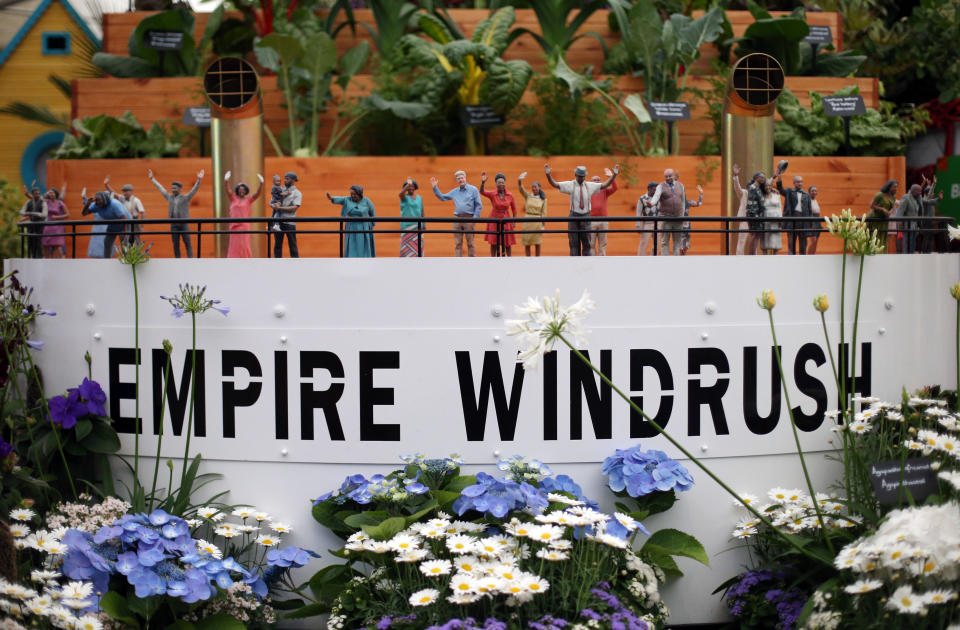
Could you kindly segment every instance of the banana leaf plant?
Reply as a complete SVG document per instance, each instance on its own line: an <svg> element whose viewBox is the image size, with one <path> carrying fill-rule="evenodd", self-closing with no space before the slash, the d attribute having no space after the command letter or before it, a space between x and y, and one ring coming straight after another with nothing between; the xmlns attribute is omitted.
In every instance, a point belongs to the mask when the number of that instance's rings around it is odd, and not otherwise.
<svg viewBox="0 0 960 630"><path fill-rule="evenodd" d="M484 103L491 105L499 114L506 115L519 103L532 75L532 67L523 60L502 60L501 55L508 44L509 31L515 21L514 7L507 6L495 11L486 19L478 23L472 38L468 40L448 29L445 23L435 15L424 11L419 12L418 24L426 38L407 34L400 41L401 48L412 63L427 72L423 78L425 103L430 104L434 111ZM467 155L481 155L485 153L485 138L476 128L467 127L465 131Z"/></svg>
<svg viewBox="0 0 960 630"><path fill-rule="evenodd" d="M211 13L200 42L196 42L193 37L195 15L188 9L175 9L161 12L143 19L131 34L128 44L129 56L97 52L91 58L92 63L105 73L119 78L143 78L181 76L194 76L202 71L204 61L212 46L213 37L223 21L224 8L222 4ZM183 33L182 47L178 50L159 51L145 46L146 31L170 31Z"/></svg>
<svg viewBox="0 0 960 630"><path fill-rule="evenodd" d="M654 5L646 2L628 3L623 0L614 0L611 4L622 38L611 50L605 69L614 72L632 71L643 76L645 97L647 102L668 102L681 100L686 88L689 67L699 58L701 45L715 41L723 33L724 15L722 9L715 7L696 19L677 13L664 19ZM662 123L658 123L659 135L666 141L666 136ZM679 144L675 136L673 146L678 148Z"/></svg>
<svg viewBox="0 0 960 630"><path fill-rule="evenodd" d="M607 48L605 40L595 31L587 31L578 35L578 31L593 13L607 6L607 0L591 0L587 2L580 0L539 0L531 3L540 27L539 33L521 27L512 31L508 38L508 45L523 35L529 35L537 42L548 57L555 54L555 50L565 51L580 38L588 36L598 40L606 56Z"/></svg>

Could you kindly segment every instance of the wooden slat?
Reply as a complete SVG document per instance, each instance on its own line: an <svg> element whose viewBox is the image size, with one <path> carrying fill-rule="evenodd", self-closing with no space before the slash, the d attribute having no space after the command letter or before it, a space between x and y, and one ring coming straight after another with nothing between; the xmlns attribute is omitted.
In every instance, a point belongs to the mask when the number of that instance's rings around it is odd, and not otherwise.
<svg viewBox="0 0 960 630"><path fill-rule="evenodd" d="M104 34L103 42L105 52L122 55L128 54L128 44L129 36L143 18L153 14L152 12L134 12L130 13L108 13L103 16ZM604 58L602 45L593 37L583 37L574 43L567 52L567 62L574 68L592 66L599 70L602 66ZM545 67L545 58L542 50L532 37L526 36L515 41L504 54L505 59L524 59L539 70ZM619 41L619 34L609 28L608 11L597 11L587 19L578 33L593 32L601 36L608 48ZM838 13L820 12L807 13L807 24L830 26L838 49L842 49L842 19ZM449 12L467 36L472 35L478 22L490 15L487 10L455 9ZM355 34L348 29L341 30L336 41L340 53L362 41L372 42L367 28L358 27ZM754 20L748 11L728 11L726 14L731 23L735 36L740 36ZM540 30L535 13L529 9L518 9L514 28L523 27L539 34ZM717 56L715 45L707 44L702 47L700 60L694 65L695 69L709 69L709 60ZM371 11L364 9L354 11L356 21L377 27ZM209 13L197 13L194 36L199 39L205 27ZM784 12L773 12L776 17Z"/></svg>
<svg viewBox="0 0 960 630"><path fill-rule="evenodd" d="M146 128L158 121L169 121L180 127L184 107L204 104L199 78L184 77L155 79L81 79L75 81L72 117L76 118L101 114L119 115L129 109ZM879 99L878 80L870 78L787 77L787 85L805 107L810 105L809 91L829 93L853 84L858 86L867 106L877 108ZM679 151L683 154L692 154L704 135L712 132L712 125L708 118L708 108L701 100L691 95L692 120L678 122L680 137ZM265 123L276 135L287 126L288 119L282 92L277 88L276 77L262 77L262 87ZM614 77L615 90L625 93L638 93L643 91L643 78L625 77ZM372 91L373 81L370 75L359 75L350 86L351 97L364 96ZM327 145L337 108L332 108L321 115L320 147ZM691 77L687 87L705 89L710 86L703 77ZM529 90L524 94L523 103L536 104L535 95ZM333 86L336 98L340 96L339 86ZM272 148L267 144L268 153L272 155Z"/></svg>
<svg viewBox="0 0 960 630"><path fill-rule="evenodd" d="M516 192L516 176L523 171L529 171L527 182L544 181L542 159L517 156L487 157L359 157L303 159L287 158L267 158L265 176L292 170L299 174L304 200L301 216L337 216L338 207L325 200L325 193L346 194L350 184L362 184L380 216L399 217L397 194L401 183L408 175L419 181L427 216L451 217L453 204L439 202L429 190L429 178L436 175L444 192L454 187L453 172L464 167L471 182L478 185L480 171L503 172L508 176L508 188ZM191 207L192 217L212 217L212 175L210 159L188 158L160 160L77 160L48 162L48 181L57 186L63 181L69 182L69 209L77 210L77 192L86 186L89 191L97 190L108 173L116 188L130 182L145 204L148 218L166 217L166 203L148 182L145 171L151 168L162 182L180 179L190 186L197 171L205 167L209 173ZM820 201L825 217L851 207L858 215L866 212L873 195L888 178L904 181L905 162L903 157L842 158L790 157L790 174L803 174L806 185L817 185L821 191ZM611 216L634 216L636 202L649 180L661 181L664 168L670 167L679 170L688 189L693 192L699 177L704 189L704 206L693 209L693 216L716 216L720 199L719 158L674 157L670 158L621 158L620 190L609 199L608 209ZM613 164L609 158L566 156L550 160L557 179L570 179L574 167L582 163L594 174ZM338 238L334 235L316 236L300 235L299 242L302 256L337 256ZM715 255L721 252L719 235L693 233L691 254ZM636 255L637 234L613 235L609 237L608 255ZM425 253L429 256L452 256L453 250L452 236L438 234L425 237ZM568 251L565 234L545 236L543 255L566 255ZM566 216L569 198L548 187L549 216ZM398 234L376 236L377 253L381 256L397 256L399 248ZM172 249L168 236L155 237L153 256L170 257ZM839 253L839 241L827 235L821 238L819 253ZM489 246L478 238L478 254L489 255ZM207 239L203 248L207 256L212 255L212 242ZM86 237L77 244L82 255L86 251ZM255 174L238 174L240 178L255 181ZM489 215L489 203L484 200L484 216ZM514 248L514 255L522 255L522 246Z"/></svg>

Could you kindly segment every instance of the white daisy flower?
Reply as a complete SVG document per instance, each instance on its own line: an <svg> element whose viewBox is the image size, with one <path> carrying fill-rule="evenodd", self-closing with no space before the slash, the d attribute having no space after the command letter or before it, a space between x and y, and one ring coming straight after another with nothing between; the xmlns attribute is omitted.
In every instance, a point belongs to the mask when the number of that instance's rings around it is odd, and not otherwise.
<svg viewBox="0 0 960 630"><path fill-rule="evenodd" d="M561 539L553 541L548 545L552 549L561 551L570 550L572 547L572 541L565 539Z"/></svg>
<svg viewBox="0 0 960 630"><path fill-rule="evenodd" d="M573 499L564 495L555 493L548 493L547 498L550 502L566 504L572 506L580 506L585 505L583 501Z"/></svg>
<svg viewBox="0 0 960 630"><path fill-rule="evenodd" d="M469 553L473 550L475 538L471 536L463 534L455 534L455 535L448 537L445 542L448 550L456 554L464 554Z"/></svg>
<svg viewBox="0 0 960 630"><path fill-rule="evenodd" d="M59 572L50 570L33 570L31 573L31 580L35 582L49 582L57 580L62 575Z"/></svg>
<svg viewBox="0 0 960 630"><path fill-rule="evenodd" d="M910 586L900 586L886 602L886 607L903 614L921 614L926 612L926 608L924 604L923 597L918 595L913 592Z"/></svg>
<svg viewBox="0 0 960 630"><path fill-rule="evenodd" d="M377 541L369 538L362 543L362 550L369 551L378 554L383 554L392 550L387 542Z"/></svg>
<svg viewBox="0 0 960 630"><path fill-rule="evenodd" d="M234 526L235 530L240 533L249 534L254 532L259 531L260 528L256 526L242 524L244 525L238 525Z"/></svg>
<svg viewBox="0 0 960 630"><path fill-rule="evenodd" d="M95 615L84 615L78 619L75 626L76 630L103 630L103 625Z"/></svg>
<svg viewBox="0 0 960 630"><path fill-rule="evenodd" d="M740 498L744 501L741 503L740 501L734 500L732 504L736 507L743 507L744 502L745 503L754 507L757 503L758 499L755 495L748 493L739 493Z"/></svg>
<svg viewBox="0 0 960 630"><path fill-rule="evenodd" d="M400 552L395 558L395 562L408 563L414 563L426 559L429 555L429 553L426 549L414 548Z"/></svg>
<svg viewBox="0 0 960 630"><path fill-rule="evenodd" d="M743 529L739 528L733 530L732 535L735 538L741 539L745 539L757 534L756 528L749 528Z"/></svg>
<svg viewBox="0 0 960 630"><path fill-rule="evenodd" d="M254 508L246 507L242 507L234 510L231 515L242 519L251 518L254 514L256 510Z"/></svg>
<svg viewBox="0 0 960 630"><path fill-rule="evenodd" d="M874 426L871 423L866 421L857 419L853 422L849 424L848 430L852 433L861 435L870 432Z"/></svg>
<svg viewBox="0 0 960 630"><path fill-rule="evenodd" d="M478 601L481 597L481 595L473 592L455 591L446 598L448 602L459 605L467 605Z"/></svg>
<svg viewBox="0 0 960 630"><path fill-rule="evenodd" d="M501 549L500 545L494 540L490 538L484 538L475 542L472 551L482 556L489 557L495 557L500 554Z"/></svg>
<svg viewBox="0 0 960 630"><path fill-rule="evenodd" d="M419 548L420 544L420 540L417 536L410 534L399 533L392 538L388 543L388 544L393 551L400 552L404 552Z"/></svg>
<svg viewBox="0 0 960 630"><path fill-rule="evenodd" d="M960 490L960 471L942 471L938 473L938 478L945 480L957 490Z"/></svg>
<svg viewBox="0 0 960 630"><path fill-rule="evenodd" d="M548 543L563 538L565 533L565 528L547 524L549 525L541 525L534 528L527 534L527 537L532 540L543 543Z"/></svg>
<svg viewBox="0 0 960 630"><path fill-rule="evenodd" d="M960 442L956 437L942 433L937 439L937 443L936 448L939 450L955 457L960 456Z"/></svg>
<svg viewBox="0 0 960 630"><path fill-rule="evenodd" d="M639 525L637 521L630 516L619 512L615 512L613 516L622 526L626 528L629 533L637 529Z"/></svg>
<svg viewBox="0 0 960 630"><path fill-rule="evenodd" d="M575 506L566 510L570 513L585 519L592 524L604 522L608 519L607 515L603 513L586 506Z"/></svg>
<svg viewBox="0 0 960 630"><path fill-rule="evenodd" d="M51 540L44 544L41 550L51 555L58 556L65 555L68 550L68 546L59 541Z"/></svg>
<svg viewBox="0 0 960 630"><path fill-rule="evenodd" d="M569 552L557 550L550 548L544 548L537 551L536 556L545 560L552 561L561 561L569 559Z"/></svg>
<svg viewBox="0 0 960 630"><path fill-rule="evenodd" d="M453 562L458 571L465 574L471 574L477 571L481 564L481 562L479 558L473 555L466 555L455 558Z"/></svg>
<svg viewBox="0 0 960 630"><path fill-rule="evenodd" d="M455 593L476 593L476 584L473 577L466 573L456 573L451 579L449 585L450 590Z"/></svg>
<svg viewBox="0 0 960 630"><path fill-rule="evenodd" d="M226 538L232 538L238 536L239 532L235 528L231 527L219 527L214 530L214 533L217 535Z"/></svg>
<svg viewBox="0 0 960 630"><path fill-rule="evenodd" d="M522 583L526 590L532 593L540 593L545 592L549 589L550 585L545 579L535 575L528 575L523 578Z"/></svg>
<svg viewBox="0 0 960 630"><path fill-rule="evenodd" d="M259 511L253 514L253 518L258 522L268 521L272 520L269 514L265 512Z"/></svg>
<svg viewBox="0 0 960 630"><path fill-rule="evenodd" d="M424 576L431 577L437 577L450 574L452 563L448 560L431 560L424 562L419 565L419 569Z"/></svg>
<svg viewBox="0 0 960 630"><path fill-rule="evenodd" d="M627 541L618 537L607 534L599 534L593 537L594 540L603 544L614 548L623 549L627 548Z"/></svg>
<svg viewBox="0 0 960 630"><path fill-rule="evenodd" d="M89 607L91 603L85 600L72 599L64 598L59 601L60 605L61 605L74 610L82 610Z"/></svg>
<svg viewBox="0 0 960 630"><path fill-rule="evenodd" d="M950 415L950 412L943 408L939 406L932 406L925 409L924 413L929 416L936 417L945 417Z"/></svg>
<svg viewBox="0 0 960 630"><path fill-rule="evenodd" d="M505 582L502 579L494 575L479 577L475 582L477 592L484 594L497 592Z"/></svg>
<svg viewBox="0 0 960 630"><path fill-rule="evenodd" d="M270 547L277 546L280 542L279 538L267 534L259 535L255 542L258 544L265 547Z"/></svg>
<svg viewBox="0 0 960 630"><path fill-rule="evenodd" d="M28 525L21 523L11 523L9 527L11 534L15 538L23 538L27 536L31 533L31 529Z"/></svg>
<svg viewBox="0 0 960 630"><path fill-rule="evenodd" d="M423 589L412 594L409 598L409 603L415 607L420 607L429 605L433 603L437 600L440 592L435 589L430 588L426 589Z"/></svg>
<svg viewBox="0 0 960 630"><path fill-rule="evenodd" d="M933 604L933 605L947 603L952 600L956 600L958 596L956 592L948 589L935 589L924 592L921 596L924 603L928 605Z"/></svg>
<svg viewBox="0 0 960 630"><path fill-rule="evenodd" d="M514 518L510 523L505 524L504 529L507 534L517 537L524 537L528 536L531 530L536 526L529 523L522 522Z"/></svg>
<svg viewBox="0 0 960 630"><path fill-rule="evenodd" d="M222 551L215 545L199 538L196 543L198 551L199 552L207 554L216 559L222 559Z"/></svg>
<svg viewBox="0 0 960 630"><path fill-rule="evenodd" d="M197 513L198 516L217 522L221 521L225 515L219 510L221 509L211 506L205 506L198 508Z"/></svg>
<svg viewBox="0 0 960 630"><path fill-rule="evenodd" d="M873 591L883 586L883 581L872 579L862 579L844 587L844 591L851 594L857 595Z"/></svg>
<svg viewBox="0 0 960 630"><path fill-rule="evenodd" d="M9 514L9 518L14 521L26 521L30 520L35 516L35 512L33 510L25 508L12 509Z"/></svg>
<svg viewBox="0 0 960 630"><path fill-rule="evenodd" d="M203 524L202 520L194 518L188 518L184 520L190 528L196 528Z"/></svg>
<svg viewBox="0 0 960 630"><path fill-rule="evenodd" d="M70 581L60 589L63 597L73 599L86 599L93 595L93 584L80 581Z"/></svg>

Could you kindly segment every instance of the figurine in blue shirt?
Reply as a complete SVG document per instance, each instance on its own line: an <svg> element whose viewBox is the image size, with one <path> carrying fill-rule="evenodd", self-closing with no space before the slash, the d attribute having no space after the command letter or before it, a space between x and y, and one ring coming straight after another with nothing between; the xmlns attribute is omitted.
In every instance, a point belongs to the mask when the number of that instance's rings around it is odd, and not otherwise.
<svg viewBox="0 0 960 630"><path fill-rule="evenodd" d="M84 189L82 215L95 214L97 219L107 221L103 244L103 258L111 258L112 251L117 234L123 231L127 224L123 220L132 220L131 216L121 203L117 200L112 198L108 192L104 191L97 192L92 200L86 199Z"/></svg>
<svg viewBox="0 0 960 630"><path fill-rule="evenodd" d="M433 192L440 201L454 201L454 217L462 219L475 219L481 217L482 205L479 192L475 186L466 183L466 173L461 170L454 173L458 186L446 194L442 194L438 188L438 180L434 177L430 179L433 188ZM468 255L473 258L476 254L474 243L474 222L461 221L453 225L455 244L455 255L458 257L462 256L462 246L464 235L466 236Z"/></svg>

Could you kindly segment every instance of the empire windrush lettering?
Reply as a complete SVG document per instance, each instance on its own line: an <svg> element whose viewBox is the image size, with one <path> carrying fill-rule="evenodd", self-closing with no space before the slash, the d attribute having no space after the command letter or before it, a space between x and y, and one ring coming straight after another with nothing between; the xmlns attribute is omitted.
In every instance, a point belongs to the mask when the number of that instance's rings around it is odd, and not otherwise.
<svg viewBox="0 0 960 630"><path fill-rule="evenodd" d="M222 419L220 427L208 427L208 389L216 379L208 370L210 354L198 348L195 361L194 436L239 438L237 411L248 407L273 418L273 438L282 440L347 442L350 434L364 442L397 442L414 439L400 423L377 421L377 409L396 406L398 388L374 385L375 375L403 370L400 350L358 351L355 374L346 374L345 356L326 350L272 351L272 356L241 349L218 349L219 359L220 413L211 414ZM651 347L616 351L629 354L628 375L613 374L613 350L584 351L610 379L626 382L632 400L662 426L687 437L736 435L741 427L753 435L769 435L787 416L773 347L747 346L734 350L711 347L686 348L685 364ZM561 378L557 351L546 355L540 371L527 372L516 362L512 374L504 374L501 351L453 351L449 368L456 371L461 409L440 410L449 418L462 417L463 437L468 442L513 442L520 423L542 416L542 440L612 440L614 405L626 405L580 361L569 354L567 379ZM184 433L193 360L189 350L172 361L166 392L166 410L162 415L166 355L160 347L141 352L150 361L141 367L143 393L152 392L152 422L142 420L142 433L160 434L162 417L175 437ZM812 342L798 346L791 362L784 355L784 373L801 396L792 412L799 430L810 433L822 426L829 401L828 384L811 371L827 363L824 347ZM124 416L120 407L135 398L135 385L128 376L136 360L134 348L110 347L108 351L109 410L119 432L133 434L136 425L133 417ZM866 396L871 394L871 343L861 343L859 374L849 379L847 390ZM639 415L630 410L629 433L631 439L655 437L657 431ZM521 406L524 383L536 378L542 380L542 400L528 401L528 410ZM730 356L742 356L742 373L732 378ZM769 355L769 375L760 373L760 350ZM359 423L359 431L344 431L345 418ZM742 417L728 418L727 407L742 409ZM846 360L846 347L837 349L840 362ZM585 414L593 437L584 435ZM348 385L359 395L346 400ZM316 386L320 377L328 381L325 387ZM488 431L491 412L496 424ZM759 400L769 401L762 413Z"/></svg>

